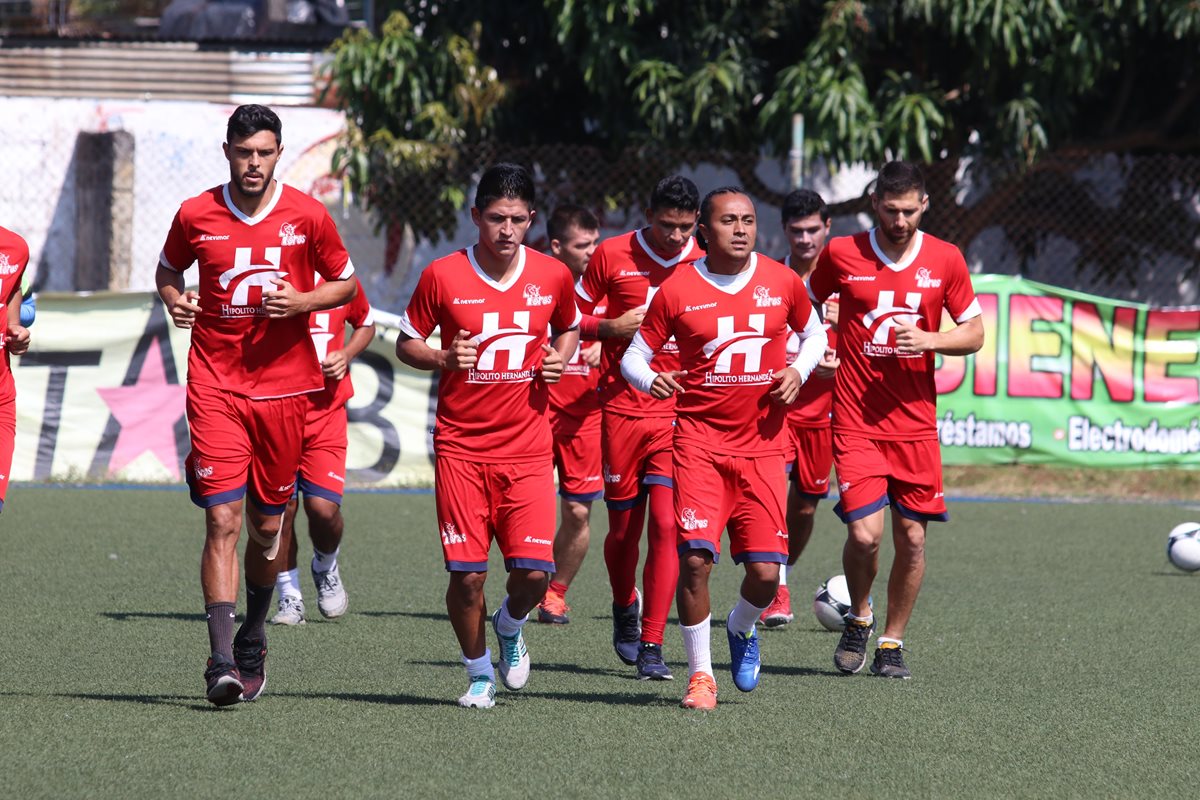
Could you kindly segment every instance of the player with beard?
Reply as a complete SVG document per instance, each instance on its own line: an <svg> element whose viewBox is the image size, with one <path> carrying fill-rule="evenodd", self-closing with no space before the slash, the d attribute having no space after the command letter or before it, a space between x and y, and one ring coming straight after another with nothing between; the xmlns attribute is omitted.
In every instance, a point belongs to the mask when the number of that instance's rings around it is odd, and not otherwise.
<svg viewBox="0 0 1200 800"><path fill-rule="evenodd" d="M752 200L738 187L725 187L709 192L701 206L699 232L706 244L707 255L663 284L651 302L640 329L622 359L622 372L631 385L660 399L678 395L673 453L674 501L680 567L677 606L690 675L682 706L702 710L716 708L717 691L710 652L711 607L708 584L712 567L719 556L721 533L728 528L731 558L746 569L738 601L725 620L733 680L739 691L751 691L758 683L761 662L755 623L777 592L780 565L787 560L785 451L787 447L786 410L825 351L826 338L799 276L785 266L753 251L757 220ZM652 356L673 337L678 344L679 366L672 371L655 371ZM800 331L801 348L790 366L787 361L787 341L793 331Z"/></svg>
<svg viewBox="0 0 1200 800"><path fill-rule="evenodd" d="M264 105L242 105L230 116L223 150L230 167L230 181L183 202L172 223L155 272L159 294L177 327L190 330L186 404L192 447L185 464L193 502L205 510L206 536L200 567L211 653L205 673L207 699L218 706L257 699L265 687L266 620L280 563L277 558L282 517L292 493L300 460L308 395L323 390L325 383L308 330L309 313L349 303L355 294L354 269L330 216L319 202L273 177L282 151L280 118ZM246 617L235 637L233 627L239 580L237 548L246 493L251 501L245 507L250 537L245 550ZM184 272L197 263L198 290L185 290Z"/></svg>
<svg viewBox="0 0 1200 800"><path fill-rule="evenodd" d="M891 527L895 553L887 588L887 617L871 667L873 674L896 678L912 677L903 659L904 635L924 576L926 531L929 520L947 521L936 422L935 355L966 355L980 350L984 334L980 310L963 256L957 247L920 231L919 226L928 203L923 176L915 164L894 160L881 169L870 200L879 224L865 233L831 239L809 281L810 294L817 304L839 294L838 360L833 407L833 453L841 497L834 510L849 528L842 561L853 605L834 655L835 668L844 673L857 673L865 665L867 644L875 627L869 598L878 569L878 554L884 531L884 509L891 507ZM942 332L943 308L956 325Z"/></svg>

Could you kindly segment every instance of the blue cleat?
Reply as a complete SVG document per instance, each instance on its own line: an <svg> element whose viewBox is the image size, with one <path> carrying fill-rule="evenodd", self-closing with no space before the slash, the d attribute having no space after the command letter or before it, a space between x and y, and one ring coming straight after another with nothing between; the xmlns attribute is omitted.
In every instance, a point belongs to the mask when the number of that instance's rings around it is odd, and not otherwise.
<svg viewBox="0 0 1200 800"><path fill-rule="evenodd" d="M638 590L634 602L626 607L613 604L613 645L618 658L627 665L634 666L637 662L641 646L641 626L640 622L641 606L641 594Z"/></svg>
<svg viewBox="0 0 1200 800"><path fill-rule="evenodd" d="M747 692L751 691L758 685L761 662L756 629L752 628L749 634L735 634L728 627L727 617L727 631L731 660L731 671L734 684L740 691Z"/></svg>

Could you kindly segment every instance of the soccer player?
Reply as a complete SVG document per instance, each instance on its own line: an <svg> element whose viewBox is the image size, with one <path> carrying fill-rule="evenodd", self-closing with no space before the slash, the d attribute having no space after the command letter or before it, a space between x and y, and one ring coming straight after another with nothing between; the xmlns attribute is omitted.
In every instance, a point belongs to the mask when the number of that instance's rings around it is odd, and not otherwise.
<svg viewBox="0 0 1200 800"><path fill-rule="evenodd" d="M338 618L347 611L348 596L341 579L338 558L344 527L341 505L345 478L347 443L347 403L354 392L349 373L350 364L369 345L375 334L373 312L362 286L358 283L356 296L349 304L325 311L312 312L309 317L309 330L325 382L323 391L311 394L304 427L304 443L296 488L304 494L304 505L313 552L311 571L318 595L318 609L325 618ZM270 621L274 624L299 625L305 623L305 609L299 584L294 520L298 509L298 498L294 496L288 504L281 543L287 559L276 580L279 597L278 611ZM345 335L347 322L353 330L348 342Z"/></svg>
<svg viewBox="0 0 1200 800"><path fill-rule="evenodd" d="M282 517L291 496L300 459L308 394L323 390L324 380L308 330L309 313L349 303L355 292L354 269L329 214L319 202L273 178L282 149L280 119L269 107L243 104L230 115L223 149L230 168L230 181L185 201L175 216L162 251L156 275L159 294L177 327L192 330L187 373L187 411L192 447L185 466L193 502L205 510L206 535L200 567L211 653L205 673L207 699L218 706L257 699L265 687L266 621L280 563L277 558ZM233 629L238 583L237 545L242 526L243 500L246 494L249 540L245 550L246 616L235 637ZM198 291L184 289L184 271L198 263ZM314 286L318 273L325 283Z"/></svg>
<svg viewBox="0 0 1200 800"><path fill-rule="evenodd" d="M775 595L780 565L787 560L785 450L787 446L786 409L825 351L826 338L798 274L754 251L757 218L752 200L738 187L724 187L708 193L700 207L699 228L708 254L661 286L622 361L622 371L631 385L660 399L678 394L673 456L674 500L680 566L677 605L690 676L683 707L709 710L716 706L717 690L711 662L709 574L719 555L721 533L728 526L731 557L746 568L739 599L726 620L734 684L742 691L751 691L758 683L760 659L755 623ZM673 336L678 346L679 366L671 371L656 371L651 359ZM798 354L790 366L786 359L787 340L793 330L802 336Z"/></svg>
<svg viewBox="0 0 1200 800"><path fill-rule="evenodd" d="M16 391L10 363L10 355L20 355L27 351L30 343L30 333L22 322L22 281L29 257L28 247L23 237L0 226L0 310L4 311L5 333L0 338L0 350L4 351L0 366L0 513L3 509L15 446L16 420Z"/></svg>
<svg viewBox="0 0 1200 800"><path fill-rule="evenodd" d="M874 674L896 678L912 677L903 659L904 634L923 578L927 522L948 519L943 491L939 443L936 429L935 354L964 355L978 351L984 341L981 313L962 254L955 246L922 232L918 227L929 202L920 168L908 162L892 161L881 169L870 200L879 224L867 232L831 240L809 280L810 295L817 304L839 293L838 359L833 406L833 452L841 496L835 510L849 528L842 561L853 606L833 657L836 668L844 673L858 673L865 664L867 644L875 626L868 599L878 567L878 553L884 530L884 509L890 506L895 555L888 583L887 617L871 668ZM949 312L955 327L940 331L943 309Z"/></svg>
<svg viewBox="0 0 1200 800"><path fill-rule="evenodd" d="M794 619L787 582L788 574L804 550L813 532L815 513L820 499L828 496L828 482L832 466L832 449L830 424L835 358L836 301L831 298L825 308L825 330L829 342L824 358L809 380L805 382L787 414L789 439L788 466L790 477L786 514L789 543L788 561L780 570L780 584L775 598L760 618L768 628L785 625ZM830 230L830 214L821 196L812 190L801 189L792 192L785 198L782 209L782 223L790 252L783 262L806 282L814 267ZM798 353L799 337L795 334L789 339L788 350L789 360Z"/></svg>
<svg viewBox="0 0 1200 800"><path fill-rule="evenodd" d="M500 646L499 671L506 688L519 691L528 681L530 661L522 631L530 611L543 599L553 565L555 517L551 428L547 417L548 385L560 379L565 361L578 346L578 316L570 270L559 261L521 245L534 216L534 184L527 170L517 165L500 163L484 171L470 215L480 231L477 244L432 262L422 273L403 319L396 349L398 359L412 367L440 371L435 433L435 503L446 568L450 575L446 604L469 680L468 690L458 701L462 707L488 708L494 706L495 678L485 632L487 617L484 593L491 539L496 539L509 572L507 595L490 619ZM440 327L442 348L434 349L425 340Z"/></svg>
<svg viewBox="0 0 1200 800"><path fill-rule="evenodd" d="M602 457L609 530L603 549L613 596L613 644L620 661L636 667L639 680L668 680L673 677L663 658L663 636L678 576L678 558L674 550L673 490L671 451L675 411L673 397L650 398L630 387L621 373L620 362L629 340L619 338L604 340L599 393L602 406ZM601 298L607 298L606 317L613 319L646 306L665 281L701 254L692 236L699 206L699 193L692 181L677 175L661 179L651 196L645 227L604 241L596 250L577 289L583 313L591 313ZM678 355L674 343L669 341L655 357L655 369L668 372L678 369ZM643 572L644 599L637 589L637 568L642 530L649 509L647 557Z"/></svg>

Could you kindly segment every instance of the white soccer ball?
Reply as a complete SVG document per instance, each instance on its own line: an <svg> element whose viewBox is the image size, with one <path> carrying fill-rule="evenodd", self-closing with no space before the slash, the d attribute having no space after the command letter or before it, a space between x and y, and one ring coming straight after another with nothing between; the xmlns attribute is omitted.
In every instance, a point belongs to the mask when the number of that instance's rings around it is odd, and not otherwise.
<svg viewBox="0 0 1200 800"><path fill-rule="evenodd" d="M833 631L842 631L845 626L845 615L851 610L851 600L845 576L840 574L832 577L821 585L816 592L813 603L813 611L820 624L827 629Z"/></svg>
<svg viewBox="0 0 1200 800"><path fill-rule="evenodd" d="M1188 522L1174 527L1168 535L1167 548L1167 557L1173 565L1181 570L1188 572L1195 572L1200 570L1200 523Z"/></svg>

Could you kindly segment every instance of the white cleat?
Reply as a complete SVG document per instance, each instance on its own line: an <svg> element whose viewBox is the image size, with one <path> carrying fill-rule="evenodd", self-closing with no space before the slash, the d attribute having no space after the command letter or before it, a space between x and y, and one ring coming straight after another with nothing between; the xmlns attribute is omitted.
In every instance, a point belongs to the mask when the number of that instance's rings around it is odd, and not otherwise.
<svg viewBox="0 0 1200 800"><path fill-rule="evenodd" d="M344 615L348 607L348 596L340 578L340 572L337 563L327 572L318 572L314 570L312 574L318 593L318 607L321 614L326 618L336 618Z"/></svg>
<svg viewBox="0 0 1200 800"><path fill-rule="evenodd" d="M524 640L522 631L518 631L514 636L506 637L500 634L497 627L498 616L500 612L498 609L492 616L492 624L498 640L500 653L499 664L499 671L501 680L506 688L514 691L522 688L526 685L530 671L530 660Z"/></svg>
<svg viewBox="0 0 1200 800"><path fill-rule="evenodd" d="M270 620L271 624L293 626L305 624L305 607L301 597L284 594L280 596L277 613Z"/></svg>
<svg viewBox="0 0 1200 800"><path fill-rule="evenodd" d="M459 706L466 708L492 708L495 704L495 681L486 676L476 676L471 678L471 683L467 692L458 699Z"/></svg>

